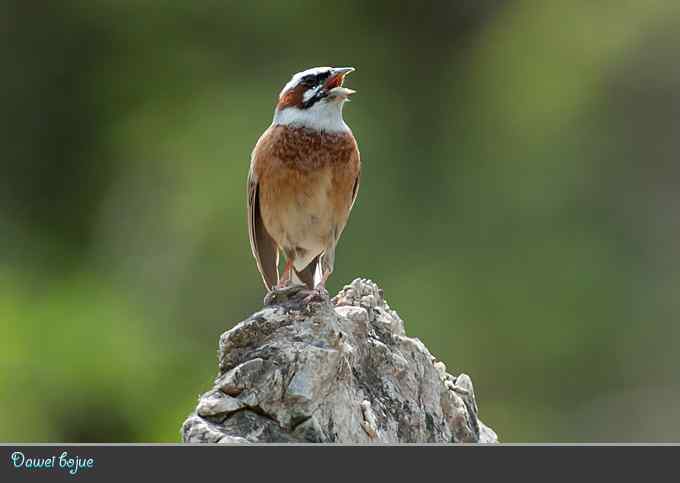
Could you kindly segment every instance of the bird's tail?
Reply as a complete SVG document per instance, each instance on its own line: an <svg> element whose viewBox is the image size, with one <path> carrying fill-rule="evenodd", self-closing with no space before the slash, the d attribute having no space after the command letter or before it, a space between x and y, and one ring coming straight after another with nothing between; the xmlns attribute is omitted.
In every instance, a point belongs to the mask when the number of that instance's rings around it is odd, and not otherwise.
<svg viewBox="0 0 680 483"><path fill-rule="evenodd" d="M304 268L299 271L293 268L292 275L292 279L293 283L305 284L308 288L313 289L316 285L316 281L321 279L320 273L316 273L319 271L319 256L317 256Z"/></svg>

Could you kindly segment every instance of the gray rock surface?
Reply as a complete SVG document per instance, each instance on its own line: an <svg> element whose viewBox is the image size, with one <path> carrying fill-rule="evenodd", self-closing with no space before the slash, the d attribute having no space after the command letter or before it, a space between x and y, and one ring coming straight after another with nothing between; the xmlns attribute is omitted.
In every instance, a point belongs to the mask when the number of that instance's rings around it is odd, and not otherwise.
<svg viewBox="0 0 680 483"><path fill-rule="evenodd" d="M222 335L219 344L219 374L212 389L200 397L195 411L184 422L181 431L183 442L232 443L277 442L362 443L398 443L497 442L496 433L480 421L472 383L466 374L454 376L446 372L444 363L435 359L419 339L406 337L403 320L386 303L381 289L370 280L356 279L329 302L302 304L299 298L277 300Z"/></svg>

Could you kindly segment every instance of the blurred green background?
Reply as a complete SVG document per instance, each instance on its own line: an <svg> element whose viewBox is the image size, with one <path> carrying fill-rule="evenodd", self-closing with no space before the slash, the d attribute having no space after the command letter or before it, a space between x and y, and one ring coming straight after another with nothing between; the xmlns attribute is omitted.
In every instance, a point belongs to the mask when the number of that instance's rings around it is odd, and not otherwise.
<svg viewBox="0 0 680 483"><path fill-rule="evenodd" d="M358 276L376 280L405 321L408 333L421 339L454 372L468 372L475 382L482 418L507 442L620 441L680 441L679 366L680 264L680 1L453 1L428 4L383 2L266 2L98 0L35 3L15 0L0 5L0 160L0 441L93 442L178 441L180 424L216 374L217 336L259 308L264 293L248 244L245 214L245 183L252 146L270 122L277 93L294 72L316 65L355 65L347 85L359 91L344 113L358 139L364 164L360 197L338 249L331 293Z"/></svg>

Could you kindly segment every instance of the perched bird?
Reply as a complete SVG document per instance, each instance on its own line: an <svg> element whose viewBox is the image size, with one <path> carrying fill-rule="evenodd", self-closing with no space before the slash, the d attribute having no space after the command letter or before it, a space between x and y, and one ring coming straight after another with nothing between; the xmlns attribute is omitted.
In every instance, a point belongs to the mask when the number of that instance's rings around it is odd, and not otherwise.
<svg viewBox="0 0 680 483"><path fill-rule="evenodd" d="M272 124L260 137L252 153L247 186L248 225L251 248L264 283L269 292L302 283L307 286L311 298L317 295L326 296L325 284L333 270L336 245L346 225L358 192L360 172L360 156L356 141L342 114L344 104L355 91L342 86L345 76L356 69L349 67L342 68L316 67L295 74L279 94ZM286 261L281 277L278 270L279 252L283 252Z"/></svg>

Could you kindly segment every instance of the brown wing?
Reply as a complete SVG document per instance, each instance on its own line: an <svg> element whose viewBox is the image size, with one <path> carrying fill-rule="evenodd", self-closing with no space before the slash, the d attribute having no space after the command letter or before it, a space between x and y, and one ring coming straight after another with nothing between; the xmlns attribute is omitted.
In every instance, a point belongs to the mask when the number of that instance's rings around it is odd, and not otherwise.
<svg viewBox="0 0 680 483"><path fill-rule="evenodd" d="M353 188L352 201L350 207L350 213L352 209L357 198L360 184L361 168L361 156L355 139L354 144L353 160L356 168L356 177Z"/></svg>
<svg viewBox="0 0 680 483"><path fill-rule="evenodd" d="M279 278L278 269L278 252L277 245L268 233L265 228L261 215L258 192L258 183L251 168L248 178L248 192L247 201L249 237L250 241L251 249L264 283L267 289L271 290L273 286L277 284Z"/></svg>
<svg viewBox="0 0 680 483"><path fill-rule="evenodd" d="M356 201L358 194L360 183L360 179L361 173L359 168L354 184L352 197L352 201L350 207L350 213Z"/></svg>
<svg viewBox="0 0 680 483"><path fill-rule="evenodd" d="M355 174L354 182L352 190L352 197L347 216L345 221L347 221L357 198L360 184L361 169L361 165L360 154L355 143L355 147L350 163ZM346 223L338 227L338 230L336 234L336 242L338 241L341 235L344 230Z"/></svg>

